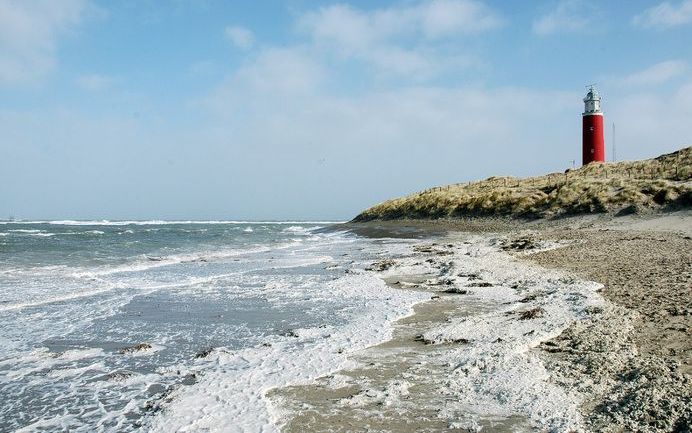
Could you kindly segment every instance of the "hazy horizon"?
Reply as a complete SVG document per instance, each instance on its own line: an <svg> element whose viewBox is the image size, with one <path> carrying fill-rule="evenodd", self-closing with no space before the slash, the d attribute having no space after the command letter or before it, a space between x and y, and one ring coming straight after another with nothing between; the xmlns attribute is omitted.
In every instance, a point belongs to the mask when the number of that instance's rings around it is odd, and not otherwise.
<svg viewBox="0 0 692 433"><path fill-rule="evenodd" d="M612 160L613 122L618 160L650 158L692 144L692 0L611 2L572 0L513 3L471 0L310 2L303 0L273 1L250 5L209 0L179 0L166 3L126 1L115 4L101 0L29 1L0 0L0 217L33 220L347 220L376 202L434 186L501 175L524 176L563 170L580 161L582 99L589 83L597 83L605 112L607 160Z"/></svg>

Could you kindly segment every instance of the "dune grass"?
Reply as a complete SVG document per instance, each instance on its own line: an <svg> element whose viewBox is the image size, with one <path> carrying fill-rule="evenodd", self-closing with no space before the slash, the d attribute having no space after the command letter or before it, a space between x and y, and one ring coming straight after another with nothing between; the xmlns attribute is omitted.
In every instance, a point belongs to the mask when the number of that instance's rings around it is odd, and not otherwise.
<svg viewBox="0 0 692 433"><path fill-rule="evenodd" d="M612 212L622 214L661 209L683 208L692 206L692 147L687 147L678 151L647 160L628 162L606 163L593 163L574 170L529 178L493 177L480 181L436 187L404 197L386 201L363 211L353 221L405 219L426 219L501 216L523 218L542 218L569 215Z"/></svg>

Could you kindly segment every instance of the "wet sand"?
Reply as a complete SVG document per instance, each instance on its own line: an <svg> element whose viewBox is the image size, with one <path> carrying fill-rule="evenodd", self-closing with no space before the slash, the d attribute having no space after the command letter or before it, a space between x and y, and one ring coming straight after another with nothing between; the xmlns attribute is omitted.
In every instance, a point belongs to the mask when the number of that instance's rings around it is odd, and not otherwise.
<svg viewBox="0 0 692 433"><path fill-rule="evenodd" d="M420 222L413 221L360 224L350 227L361 234L373 236L399 236L457 242L467 233L494 233L506 240L507 252L535 264L556 269L603 284L602 296L613 303L613 307L574 323L557 337L535 348L550 373L550 381L581 397L581 410L586 431L689 431L691 422L690 366L692 341L690 334L692 306L692 218L688 211L673 214L638 217L587 217L525 223L503 220ZM312 385L275 389L269 397L285 412L283 431L470 431L466 429L453 429L441 413L451 414L455 409L456 395L438 386L453 367L440 355L458 343L426 345L416 337L452 318L471 314L483 306L469 304L462 295L435 294L440 297L416 306L415 314L396 322L392 340L361 352L355 358L361 367L321 378ZM480 420L474 431L532 431L526 419L516 417ZM546 240L561 241L568 246L529 254L532 245ZM422 276L420 281L400 281L396 286L411 288L428 276Z"/></svg>
<svg viewBox="0 0 692 433"><path fill-rule="evenodd" d="M420 332L444 323L452 316L463 316L480 312L483 305L471 304L462 296L442 293L432 300L415 305L413 314L396 322L393 339L363 351L353 359L359 363L360 367L321 378L313 385L290 387L274 391L269 397L281 404L286 412L294 414L281 431L296 433L310 431L347 432L362 431L382 431L407 433L444 431L465 432L469 430L450 427L447 420L439 415L442 410L455 411L454 395L440 391L439 385L455 366L442 360L440 354L449 349L450 345L427 344L420 339ZM529 425L522 417L484 419L478 424L486 432L504 432ZM421 280L409 279L405 283L416 284ZM401 284L402 278L396 278Z"/></svg>

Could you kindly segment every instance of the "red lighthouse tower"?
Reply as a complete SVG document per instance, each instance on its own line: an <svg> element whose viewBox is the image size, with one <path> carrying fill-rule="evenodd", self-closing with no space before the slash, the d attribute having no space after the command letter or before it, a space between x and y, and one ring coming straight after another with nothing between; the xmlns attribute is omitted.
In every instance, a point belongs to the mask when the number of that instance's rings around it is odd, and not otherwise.
<svg viewBox="0 0 692 433"><path fill-rule="evenodd" d="M585 109L582 115L583 122L583 147L582 151L583 161L583 165L596 161L601 162L605 161L604 131L603 128L603 113L601 110L601 98L594 86L591 85L587 94L583 100L585 104Z"/></svg>

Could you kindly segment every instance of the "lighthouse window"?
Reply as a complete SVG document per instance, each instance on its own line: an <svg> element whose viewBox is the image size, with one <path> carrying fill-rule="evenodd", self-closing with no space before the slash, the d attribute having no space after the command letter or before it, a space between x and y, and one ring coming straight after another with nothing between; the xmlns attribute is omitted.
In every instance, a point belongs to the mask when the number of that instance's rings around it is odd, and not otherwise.
<svg viewBox="0 0 692 433"><path fill-rule="evenodd" d="M594 129L594 127L592 126L588 129L591 131L595 130Z"/></svg>

